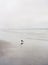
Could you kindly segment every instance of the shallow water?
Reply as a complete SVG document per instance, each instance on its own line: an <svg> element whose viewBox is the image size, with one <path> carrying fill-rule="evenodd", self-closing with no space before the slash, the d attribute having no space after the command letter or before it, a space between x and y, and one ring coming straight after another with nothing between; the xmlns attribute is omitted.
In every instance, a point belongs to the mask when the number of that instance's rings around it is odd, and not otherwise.
<svg viewBox="0 0 48 65"><path fill-rule="evenodd" d="M0 58L0 65L48 65L48 30L11 30L3 31L4 30L0 31L0 42L1 40L0 44L3 44L3 42L5 46L8 48L6 48L6 49L3 47L2 45L3 49L5 49L5 50L4 50L3 54L4 53ZM24 43L21 47L20 41L22 38L24 41ZM6 44L5 44L6 43L10 44L9 45L9 47L8 45L6 46ZM4 43L4 40L5 42L5 43Z"/></svg>

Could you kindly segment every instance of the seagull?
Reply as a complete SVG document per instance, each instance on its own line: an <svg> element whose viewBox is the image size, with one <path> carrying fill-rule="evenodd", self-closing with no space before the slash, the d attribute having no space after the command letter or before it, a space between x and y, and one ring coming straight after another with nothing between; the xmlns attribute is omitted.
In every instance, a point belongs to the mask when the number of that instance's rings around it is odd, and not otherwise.
<svg viewBox="0 0 48 65"><path fill-rule="evenodd" d="M21 45L25 44L23 42L25 41L21 40Z"/></svg>

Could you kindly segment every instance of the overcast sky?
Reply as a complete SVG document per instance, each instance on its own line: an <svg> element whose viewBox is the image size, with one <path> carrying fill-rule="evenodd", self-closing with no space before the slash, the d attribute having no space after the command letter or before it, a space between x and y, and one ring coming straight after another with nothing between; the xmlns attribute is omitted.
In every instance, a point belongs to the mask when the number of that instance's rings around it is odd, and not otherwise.
<svg viewBox="0 0 48 65"><path fill-rule="evenodd" d="M18 28L22 27L31 28L48 28L48 0L0 0L0 28Z"/></svg>

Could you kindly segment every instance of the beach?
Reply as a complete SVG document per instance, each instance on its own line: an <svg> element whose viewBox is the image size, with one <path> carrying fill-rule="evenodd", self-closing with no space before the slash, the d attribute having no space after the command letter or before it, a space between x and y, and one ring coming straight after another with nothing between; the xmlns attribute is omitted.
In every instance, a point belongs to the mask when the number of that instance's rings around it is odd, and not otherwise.
<svg viewBox="0 0 48 65"><path fill-rule="evenodd" d="M48 30L14 30L16 31L10 30L12 31L8 30L10 31L0 31L0 65L48 65ZM21 40L24 40L24 44L22 46L20 43Z"/></svg>

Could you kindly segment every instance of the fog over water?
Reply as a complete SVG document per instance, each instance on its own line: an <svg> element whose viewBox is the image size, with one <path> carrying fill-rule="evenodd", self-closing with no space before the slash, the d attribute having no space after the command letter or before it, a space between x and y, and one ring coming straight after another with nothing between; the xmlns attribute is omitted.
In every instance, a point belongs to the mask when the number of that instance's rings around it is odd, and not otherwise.
<svg viewBox="0 0 48 65"><path fill-rule="evenodd" d="M48 0L0 0L0 65L48 65ZM21 42L22 39L24 42Z"/></svg>

